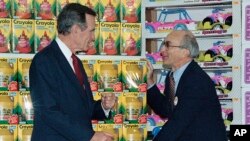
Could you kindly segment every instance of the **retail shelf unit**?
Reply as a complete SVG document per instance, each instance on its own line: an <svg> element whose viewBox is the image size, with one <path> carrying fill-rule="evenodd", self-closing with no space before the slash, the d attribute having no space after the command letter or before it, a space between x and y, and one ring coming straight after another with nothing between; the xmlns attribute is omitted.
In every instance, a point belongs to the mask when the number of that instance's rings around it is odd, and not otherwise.
<svg viewBox="0 0 250 141"><path fill-rule="evenodd" d="M184 9L185 11L197 25L206 17L212 14L214 9L223 9L222 12L227 12L232 14L232 25L228 28L214 29L202 29L198 26L194 29L190 28L187 26L190 31L196 36L198 43L200 47L201 55L209 51L209 50L213 50L217 43L221 42L223 47L224 46L230 45L232 50L229 58L226 58L225 52L224 53L225 56L216 56L217 59L199 60L201 58L197 58L197 61L204 70L214 79L214 75L219 75L225 77L230 77L232 84L230 91L222 92L224 94L218 94L222 106L224 119L228 113L225 113L229 111L233 112L233 120L227 121L225 118L225 123L227 126L227 130L229 130L229 124L242 124L242 119L240 115L242 115L241 102L241 66L241 29L241 7L242 2L239 0L215 0L211 1L203 0L178 0L156 1L153 2L149 0L146 0L142 5L142 46L145 47L145 53L153 53L159 51L160 45L162 41L171 30L159 31L156 30L152 32L152 30L148 30L147 23L154 22L158 20L161 21L158 18L163 10L163 9L168 10ZM157 62L153 65L156 70L162 70L163 68L161 62ZM170 16L170 20L169 22L167 18L168 14L162 23L173 22L174 17ZM159 80L159 74L156 74L155 78ZM217 91L222 91L218 87ZM163 71L154 71L159 73Z"/></svg>

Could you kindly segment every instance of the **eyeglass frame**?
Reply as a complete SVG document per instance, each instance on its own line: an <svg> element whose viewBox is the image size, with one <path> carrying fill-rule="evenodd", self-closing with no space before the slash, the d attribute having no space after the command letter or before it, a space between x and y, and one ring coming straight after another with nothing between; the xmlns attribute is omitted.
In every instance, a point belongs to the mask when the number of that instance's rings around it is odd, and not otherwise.
<svg viewBox="0 0 250 141"><path fill-rule="evenodd" d="M161 44L161 46L163 46L167 48L168 49L171 47L183 48L183 46L180 46L170 45L170 41L167 41L163 40Z"/></svg>

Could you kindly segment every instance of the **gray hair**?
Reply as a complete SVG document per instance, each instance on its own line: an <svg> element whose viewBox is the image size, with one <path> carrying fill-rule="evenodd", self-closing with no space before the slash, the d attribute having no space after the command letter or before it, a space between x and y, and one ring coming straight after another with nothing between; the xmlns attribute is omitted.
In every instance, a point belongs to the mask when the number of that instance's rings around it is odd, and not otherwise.
<svg viewBox="0 0 250 141"><path fill-rule="evenodd" d="M58 16L57 21L57 28L58 34L61 34L66 35L70 33L70 30L73 25L77 24L82 28L87 28L88 25L86 23L86 15L84 14L90 14L88 15L96 16L96 12L92 10L92 9L77 3L69 3L64 7Z"/></svg>
<svg viewBox="0 0 250 141"><path fill-rule="evenodd" d="M199 46L197 41L194 35L189 31L185 31L185 35L184 35L182 40L181 43L182 47L188 49L190 52L190 57L194 58L198 56L199 54Z"/></svg>

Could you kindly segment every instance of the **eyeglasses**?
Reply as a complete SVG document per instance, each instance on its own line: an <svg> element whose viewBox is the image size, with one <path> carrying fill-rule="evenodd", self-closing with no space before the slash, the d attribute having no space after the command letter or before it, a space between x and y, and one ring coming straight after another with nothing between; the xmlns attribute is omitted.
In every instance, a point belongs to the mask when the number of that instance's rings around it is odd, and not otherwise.
<svg viewBox="0 0 250 141"><path fill-rule="evenodd" d="M172 47L182 48L182 46L178 46L170 45L170 41L162 41L161 46L165 46L168 50L171 46Z"/></svg>

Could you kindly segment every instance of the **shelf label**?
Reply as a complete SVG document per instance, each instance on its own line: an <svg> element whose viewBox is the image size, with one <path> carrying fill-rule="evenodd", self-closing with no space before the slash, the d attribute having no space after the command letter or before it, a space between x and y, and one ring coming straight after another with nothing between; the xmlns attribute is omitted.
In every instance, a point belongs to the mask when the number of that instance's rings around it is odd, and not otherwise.
<svg viewBox="0 0 250 141"><path fill-rule="evenodd" d="M247 91L245 94L245 124L250 124L250 91Z"/></svg>
<svg viewBox="0 0 250 141"><path fill-rule="evenodd" d="M244 71L244 81L246 84L250 84L250 49L245 49L245 61L244 68L245 66Z"/></svg>
<svg viewBox="0 0 250 141"><path fill-rule="evenodd" d="M250 40L250 5L247 5L245 9L245 21L246 19L245 24L245 40L248 41Z"/></svg>

